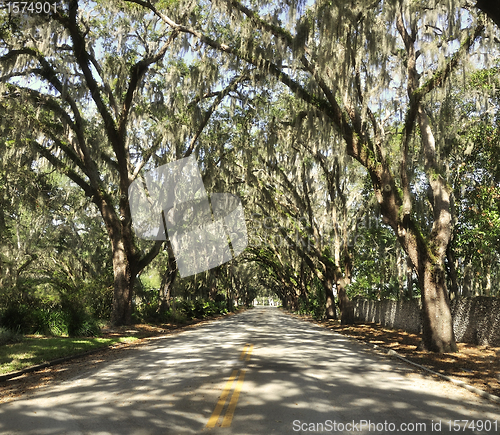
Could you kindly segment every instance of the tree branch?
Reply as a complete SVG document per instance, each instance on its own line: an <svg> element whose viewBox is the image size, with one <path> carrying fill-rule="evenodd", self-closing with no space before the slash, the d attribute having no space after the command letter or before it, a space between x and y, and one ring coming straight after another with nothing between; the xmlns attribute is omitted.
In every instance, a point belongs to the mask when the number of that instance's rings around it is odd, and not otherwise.
<svg viewBox="0 0 500 435"><path fill-rule="evenodd" d="M38 152L63 174L65 175L77 184L85 193L87 197L93 199L96 193L96 192L91 185L87 183L84 179L73 170L66 165L59 159L48 149L33 139L32 144Z"/></svg>
<svg viewBox="0 0 500 435"><path fill-rule="evenodd" d="M178 35L178 31L174 29L167 41L158 52L156 55L141 60L135 64L130 69L130 79L128 88L122 105L122 109L119 121L118 130L120 137L123 139L125 132L126 125L131 107L133 96L141 80L151 64L155 63L165 56L168 48Z"/></svg>
<svg viewBox="0 0 500 435"><path fill-rule="evenodd" d="M184 154L184 158L190 156L194 149L195 144L201 134L203 130L209 122L210 118L224 98L232 91L236 89L239 84L250 79L245 75L234 78L228 86L223 90L217 93L217 97L213 103L210 107L205 113L205 115L197 131L191 140L190 144L188 148Z"/></svg>
<svg viewBox="0 0 500 435"><path fill-rule="evenodd" d="M65 87L58 78L56 72L47 60L37 50L27 47L17 50L12 50L0 59L0 62L23 55L27 55L31 56L39 62L42 67L30 70L37 74L48 82L58 91L61 96L61 99L69 104L75 120L69 124L74 126L73 130L77 137L82 153L81 158L84 159L87 152L84 136L84 130L83 123L80 111L76 103L69 93L65 91ZM57 104L55 102L52 106L53 109ZM39 93L38 94L41 99L43 94ZM64 110L60 109L59 114ZM69 118L66 114L64 118ZM44 97L48 99L50 97L46 96Z"/></svg>
<svg viewBox="0 0 500 435"><path fill-rule="evenodd" d="M120 173L120 179L124 176L128 180L126 157L120 147L120 142L117 127L102 98L100 88L91 71L90 66L91 61L89 53L86 51L85 36L80 30L77 22L78 0L69 0L68 16L60 14L55 18L68 30L73 43L73 52L77 62L83 73L90 93L104 122L105 129L109 140L117 157L121 163L121 171L125 166L125 174ZM89 168L93 168L94 176L97 174L97 170L89 154L84 151L86 164ZM85 146L82 142L80 146Z"/></svg>
<svg viewBox="0 0 500 435"><path fill-rule="evenodd" d="M162 240L157 240L148 252L137 261L136 266L136 274L138 274L154 260L160 251L163 245L164 241Z"/></svg>

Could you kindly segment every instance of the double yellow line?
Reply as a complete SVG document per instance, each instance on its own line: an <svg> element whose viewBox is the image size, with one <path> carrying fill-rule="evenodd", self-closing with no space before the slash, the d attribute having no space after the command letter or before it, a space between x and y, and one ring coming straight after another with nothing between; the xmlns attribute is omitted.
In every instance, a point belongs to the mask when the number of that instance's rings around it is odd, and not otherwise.
<svg viewBox="0 0 500 435"><path fill-rule="evenodd" d="M217 404L206 426L207 428L211 428L215 427L224 408L225 403L233 386L234 380L238 377L234 391L232 395L222 422L221 427L230 427L243 384L246 370L233 370L231 375L224 388ZM240 356L240 361L249 361L253 348L253 344L246 344L243 349Z"/></svg>
<svg viewBox="0 0 500 435"><path fill-rule="evenodd" d="M240 360L245 360L248 362L250 358L251 354L253 350L254 345L252 344L245 344L243 350L240 355ZM245 357L246 355L246 359Z"/></svg>

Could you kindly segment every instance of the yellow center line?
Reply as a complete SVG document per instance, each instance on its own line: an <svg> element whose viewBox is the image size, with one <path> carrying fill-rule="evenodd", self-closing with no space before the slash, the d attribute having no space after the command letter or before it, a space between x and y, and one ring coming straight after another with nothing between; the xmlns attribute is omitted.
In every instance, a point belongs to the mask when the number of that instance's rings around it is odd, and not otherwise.
<svg viewBox="0 0 500 435"><path fill-rule="evenodd" d="M224 408L228 396L233 386L234 381L238 375L238 379L234 391L232 395L224 417L222 422L221 427L230 427L243 384L246 370L233 370L233 371L223 390L216 406L206 426L207 428L211 428L215 427ZM248 362L251 356L254 346L255 345L247 343L244 347L239 359L244 360Z"/></svg>
<svg viewBox="0 0 500 435"><path fill-rule="evenodd" d="M247 351L247 354L246 361L249 361L251 354L253 350L254 345L252 343L250 347Z"/></svg>
<svg viewBox="0 0 500 435"><path fill-rule="evenodd" d="M222 427L229 427L232 421L239 396L243 383L246 371L245 370L241 370L235 389L233 393L221 426Z"/></svg>
<svg viewBox="0 0 500 435"><path fill-rule="evenodd" d="M210 428L215 427L216 424L222 411L229 393L232 388L233 383L237 375L238 370L233 370L232 374L227 383L212 414L206 426ZM232 404L232 398L231 401ZM234 397L234 392L233 395Z"/></svg>
<svg viewBox="0 0 500 435"><path fill-rule="evenodd" d="M245 357L246 352L247 354L247 347L249 347L249 344L245 344L245 345L240 355L240 358L238 359L243 360Z"/></svg>

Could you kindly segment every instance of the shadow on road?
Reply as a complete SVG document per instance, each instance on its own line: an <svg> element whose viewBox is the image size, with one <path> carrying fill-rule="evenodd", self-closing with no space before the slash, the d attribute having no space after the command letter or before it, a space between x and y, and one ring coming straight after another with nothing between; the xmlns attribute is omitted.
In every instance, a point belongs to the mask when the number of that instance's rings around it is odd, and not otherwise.
<svg viewBox="0 0 500 435"><path fill-rule="evenodd" d="M0 405L0 434L108 434L125 435L222 433L227 434L287 434L313 431L309 425L329 421L345 424L365 420L374 424L393 423L398 427L403 423L426 423L416 433L439 433L431 427L441 420L444 434L448 421L461 420L500 420L499 408L451 385L420 376L401 363L380 356L342 336L285 315L273 308L258 308L124 352L124 357L55 386L39 391L32 397ZM230 374L236 369L245 369L246 374L233 421L229 428L205 428ZM251 357L239 359L246 343L254 345ZM365 429L351 433L389 433L385 431L369 431L366 425ZM475 430L474 434L499 432Z"/></svg>

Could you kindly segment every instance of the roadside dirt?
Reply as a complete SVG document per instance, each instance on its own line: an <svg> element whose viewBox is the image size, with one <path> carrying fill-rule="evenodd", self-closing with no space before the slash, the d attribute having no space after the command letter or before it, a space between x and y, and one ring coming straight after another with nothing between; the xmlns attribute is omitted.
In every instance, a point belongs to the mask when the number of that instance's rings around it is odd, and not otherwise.
<svg viewBox="0 0 500 435"><path fill-rule="evenodd" d="M317 321L301 316L299 317L321 325L336 332L346 335L386 350L392 349L409 360L437 372L466 383L496 396L500 396L500 347L480 346L464 343L458 343L459 352L444 354L436 354L417 350L420 341L420 335L398 330L388 329L376 324L368 324L360 323L353 325L340 325L340 321Z"/></svg>

